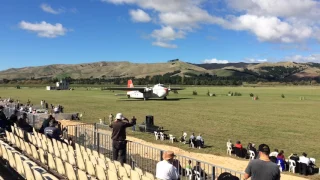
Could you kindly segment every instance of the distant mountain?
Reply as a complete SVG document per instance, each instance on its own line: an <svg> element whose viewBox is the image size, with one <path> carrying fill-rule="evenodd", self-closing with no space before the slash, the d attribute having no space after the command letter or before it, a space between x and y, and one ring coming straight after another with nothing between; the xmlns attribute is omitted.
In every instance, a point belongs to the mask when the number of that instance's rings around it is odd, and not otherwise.
<svg viewBox="0 0 320 180"><path fill-rule="evenodd" d="M126 62L102 62L79 64L74 64L70 65L66 64L59 64L35 67L13 68L6 70L0 72L0 79L22 79L26 78L28 79L33 78L37 79L40 78L71 77L75 79L80 78L105 78L130 77L141 77L157 75L162 75L171 72L179 71L182 73L190 72L193 73L202 73L207 70L203 68L195 65L190 64L180 61L173 61L175 62L161 63L148 63L142 64Z"/></svg>
<svg viewBox="0 0 320 180"><path fill-rule="evenodd" d="M188 76L204 74L214 75L220 77L230 77L235 76L239 77L244 76L251 76L264 79L271 80L305 78L311 78L320 77L320 64L314 63L299 63L289 62L267 63L245 63L241 62L237 63L219 64L192 64L177 60L173 61L170 61L166 63L141 63L119 62L102 62L79 64L59 64L35 67L13 68L6 70L0 72L0 80L5 79L29 79L70 77L74 79L85 78L101 78L108 79L124 77L134 77L139 78L148 76L161 75L174 72L173 76L181 76L183 75Z"/></svg>

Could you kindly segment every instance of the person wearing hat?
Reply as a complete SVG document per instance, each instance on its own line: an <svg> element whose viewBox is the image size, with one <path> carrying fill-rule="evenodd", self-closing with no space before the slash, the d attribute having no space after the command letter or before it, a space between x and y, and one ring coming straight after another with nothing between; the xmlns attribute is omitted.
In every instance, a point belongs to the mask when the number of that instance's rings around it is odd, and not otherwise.
<svg viewBox="0 0 320 180"><path fill-rule="evenodd" d="M259 159L255 159L250 161L245 171L244 179L247 179L251 177L251 180L280 180L280 172L279 168L276 163L271 162L269 158L270 150L269 146L265 144L261 144L258 149L259 153Z"/></svg>
<svg viewBox="0 0 320 180"><path fill-rule="evenodd" d="M128 122L130 121L121 114L123 113L117 113L116 116L116 120L111 123L109 127L113 129L111 137L112 139L113 156L113 160L118 160L119 157L121 165L126 162L126 128L135 125L131 122Z"/></svg>
<svg viewBox="0 0 320 180"><path fill-rule="evenodd" d="M156 178L159 180L177 180L179 177L178 171L176 167L174 165L174 158L175 156L173 151L167 151L165 152L164 152L162 157L163 159L163 160L157 163L156 168Z"/></svg>

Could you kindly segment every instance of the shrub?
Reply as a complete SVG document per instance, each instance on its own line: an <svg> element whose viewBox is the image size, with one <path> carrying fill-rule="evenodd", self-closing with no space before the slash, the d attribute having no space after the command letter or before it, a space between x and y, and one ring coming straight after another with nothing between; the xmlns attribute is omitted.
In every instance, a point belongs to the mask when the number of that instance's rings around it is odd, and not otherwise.
<svg viewBox="0 0 320 180"><path fill-rule="evenodd" d="M285 98L285 95L283 94L280 96L283 98Z"/></svg>
<svg viewBox="0 0 320 180"><path fill-rule="evenodd" d="M195 95L197 95L197 91L195 89L192 94Z"/></svg>
<svg viewBox="0 0 320 180"><path fill-rule="evenodd" d="M250 97L254 97L254 94L252 93L250 93Z"/></svg>
<svg viewBox="0 0 320 180"><path fill-rule="evenodd" d="M242 94L237 92L236 93L235 91L234 96L242 96Z"/></svg>

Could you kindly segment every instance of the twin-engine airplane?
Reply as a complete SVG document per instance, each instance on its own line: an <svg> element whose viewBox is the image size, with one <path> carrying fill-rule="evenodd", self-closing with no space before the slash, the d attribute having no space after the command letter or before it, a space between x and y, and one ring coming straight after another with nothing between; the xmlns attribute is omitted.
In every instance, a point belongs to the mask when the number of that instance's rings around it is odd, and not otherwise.
<svg viewBox="0 0 320 180"><path fill-rule="evenodd" d="M163 86L165 85L161 84L157 84L152 87L134 87L132 80L128 80L128 86L126 87L115 87L105 88L108 90L119 90L128 91L127 93L127 97L130 98L142 99L146 100L150 98L161 98L165 100L167 99L167 95L168 96L170 91L181 90L185 89L183 88L169 88Z"/></svg>

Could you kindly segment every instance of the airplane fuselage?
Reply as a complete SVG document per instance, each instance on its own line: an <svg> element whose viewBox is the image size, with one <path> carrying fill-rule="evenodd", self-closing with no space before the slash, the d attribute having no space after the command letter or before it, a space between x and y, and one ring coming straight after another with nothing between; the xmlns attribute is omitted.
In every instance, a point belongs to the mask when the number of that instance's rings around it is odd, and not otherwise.
<svg viewBox="0 0 320 180"><path fill-rule="evenodd" d="M145 92L137 91L128 91L127 94L128 98L133 98L142 99L146 99L144 100L151 98L161 98L166 99L166 96L168 96L168 89L164 87L161 85L156 85L152 88L147 88L143 91Z"/></svg>

